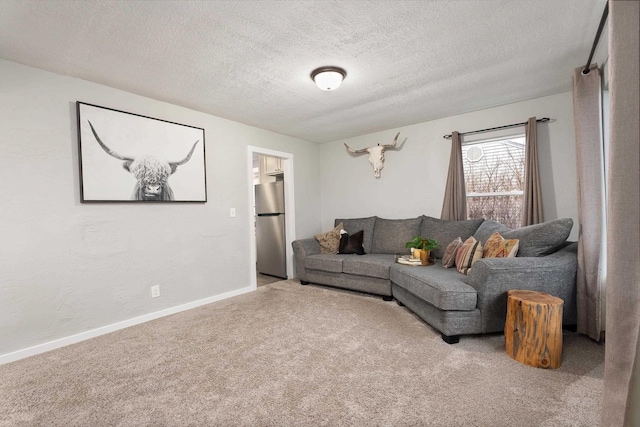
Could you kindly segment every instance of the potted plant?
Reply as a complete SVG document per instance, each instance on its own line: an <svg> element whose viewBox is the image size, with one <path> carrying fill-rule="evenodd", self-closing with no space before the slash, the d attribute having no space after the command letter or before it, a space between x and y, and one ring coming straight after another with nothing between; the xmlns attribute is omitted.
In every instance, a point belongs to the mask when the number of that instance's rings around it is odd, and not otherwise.
<svg viewBox="0 0 640 427"><path fill-rule="evenodd" d="M421 258L421 265L427 265L429 260L430 255L430 251L439 247L439 243L434 239L432 239L420 236L416 236L410 241L406 243L405 247L414 249L413 254L413 258Z"/></svg>

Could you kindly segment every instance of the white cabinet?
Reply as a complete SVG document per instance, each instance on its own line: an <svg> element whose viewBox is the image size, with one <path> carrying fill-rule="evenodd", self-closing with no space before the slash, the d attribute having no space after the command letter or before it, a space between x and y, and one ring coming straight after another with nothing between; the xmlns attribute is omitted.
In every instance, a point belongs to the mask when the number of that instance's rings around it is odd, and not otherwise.
<svg viewBox="0 0 640 427"><path fill-rule="evenodd" d="M263 157L265 163L264 165L265 175L279 175L284 173L282 162L282 159L274 157Z"/></svg>

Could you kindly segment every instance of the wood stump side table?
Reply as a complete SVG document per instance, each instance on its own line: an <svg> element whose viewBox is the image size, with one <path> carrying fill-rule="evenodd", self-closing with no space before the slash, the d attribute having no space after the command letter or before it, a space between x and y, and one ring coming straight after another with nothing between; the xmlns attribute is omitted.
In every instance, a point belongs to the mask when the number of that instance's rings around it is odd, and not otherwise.
<svg viewBox="0 0 640 427"><path fill-rule="evenodd" d="M562 330L563 300L548 294L534 291L522 290L508 290L507 312L504 332L506 352L512 359L527 365L540 368L560 368L562 361Z"/></svg>

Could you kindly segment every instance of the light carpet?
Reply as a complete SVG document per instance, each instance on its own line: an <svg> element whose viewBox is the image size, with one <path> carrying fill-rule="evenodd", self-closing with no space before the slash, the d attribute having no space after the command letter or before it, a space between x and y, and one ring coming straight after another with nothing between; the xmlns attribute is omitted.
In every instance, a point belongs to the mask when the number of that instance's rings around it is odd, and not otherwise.
<svg viewBox="0 0 640 427"><path fill-rule="evenodd" d="M504 351L504 337L500 334L464 337L455 346L444 343L438 333L402 306L371 296L315 286L303 286L291 279L261 287L257 291L156 320L16 362L0 366L0 426L430 426L599 426L603 385L604 347L578 334L565 332L563 365L557 370L535 369L512 360Z"/></svg>

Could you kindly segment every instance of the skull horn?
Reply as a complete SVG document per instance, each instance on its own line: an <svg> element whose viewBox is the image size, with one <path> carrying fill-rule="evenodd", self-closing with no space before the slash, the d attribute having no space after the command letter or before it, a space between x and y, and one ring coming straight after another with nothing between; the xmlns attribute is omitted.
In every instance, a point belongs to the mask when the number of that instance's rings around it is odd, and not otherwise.
<svg viewBox="0 0 640 427"><path fill-rule="evenodd" d="M395 148L395 147L397 143L398 137L400 133L401 132L398 132L394 139L393 143L391 144L386 144L382 146L386 149L389 148Z"/></svg>
<svg viewBox="0 0 640 427"><path fill-rule="evenodd" d="M344 144L345 146L349 152L356 154L368 152L368 148L361 149L359 150L355 150L350 147L345 143Z"/></svg>

